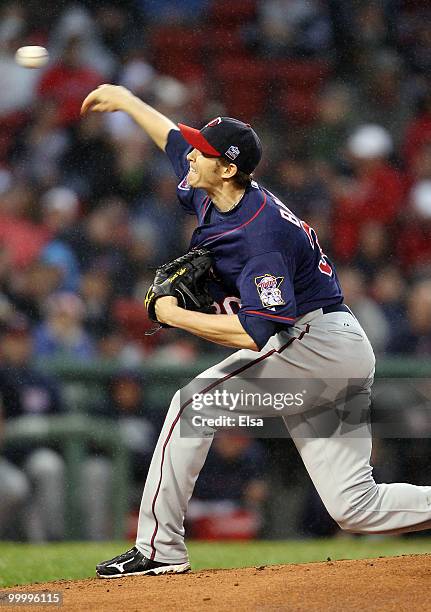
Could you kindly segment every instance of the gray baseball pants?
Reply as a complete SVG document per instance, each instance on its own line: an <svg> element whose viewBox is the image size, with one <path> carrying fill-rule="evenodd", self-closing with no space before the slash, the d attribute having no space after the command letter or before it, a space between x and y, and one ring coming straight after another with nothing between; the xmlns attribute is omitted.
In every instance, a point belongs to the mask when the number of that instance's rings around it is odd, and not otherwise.
<svg viewBox="0 0 431 612"><path fill-rule="evenodd" d="M183 522L196 480L207 456L216 427L206 426L195 438L184 434L195 412L192 408L191 394L217 388L217 381L243 382L256 393L269 380L279 379L287 390L292 380L292 388L304 390L302 406L295 405L283 412L283 419L310 476L327 510L343 530L361 533L397 533L424 529L431 526L431 487L400 483L379 485L374 481L370 461L372 443L370 429L366 418L356 419L356 414L368 414L370 391L374 373L375 359L370 343L356 318L347 312L324 313L319 309L302 317L289 332L282 332L273 337L259 353L247 350L240 350L200 375L188 386L174 395L152 459L142 498L136 546L144 555L157 561L178 564L188 561ZM274 416L274 407L253 406L242 407L242 412L255 416ZM349 419L334 418L347 407L347 416L353 413L353 426ZM201 417L210 417L215 411L207 407L198 412ZM217 414L233 415L228 406L217 409Z"/></svg>

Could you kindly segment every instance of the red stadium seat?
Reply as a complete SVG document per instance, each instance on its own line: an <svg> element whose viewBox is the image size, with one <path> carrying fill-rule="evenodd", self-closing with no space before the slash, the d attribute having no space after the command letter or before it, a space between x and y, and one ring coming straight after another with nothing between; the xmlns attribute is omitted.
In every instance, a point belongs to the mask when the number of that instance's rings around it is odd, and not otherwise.
<svg viewBox="0 0 431 612"><path fill-rule="evenodd" d="M148 348L155 346L159 342L157 336L151 335L145 335L145 332L153 328L154 324L148 317L146 309L142 303L132 299L122 298L118 298L114 303L112 309L112 318L120 327L127 337L146 346Z"/></svg>
<svg viewBox="0 0 431 612"><path fill-rule="evenodd" d="M266 109L268 94L268 87L269 77L266 63L261 60L231 58L222 61L214 65L217 78L218 90L213 92L223 103L226 108L226 113L245 121L252 121L262 115Z"/></svg>
<svg viewBox="0 0 431 612"><path fill-rule="evenodd" d="M242 0L238 1L226 0L213 0L209 13L209 21L222 27L228 29L242 25L247 22L253 20L256 14L256 0Z"/></svg>
<svg viewBox="0 0 431 612"><path fill-rule="evenodd" d="M169 74L183 78L183 73L203 73L203 52L206 39L204 31L195 31L173 26L171 27L161 27L154 31L149 42L149 45L152 52L152 64L159 72Z"/></svg>
<svg viewBox="0 0 431 612"><path fill-rule="evenodd" d="M18 131L29 121L30 117L28 113L19 111L3 116L0 120L0 160L2 161L6 159Z"/></svg>
<svg viewBox="0 0 431 612"><path fill-rule="evenodd" d="M230 29L228 31L225 27L212 27L207 29L206 34L206 51L209 57L214 57L237 58L245 58L249 52L245 46L241 32L236 29Z"/></svg>
<svg viewBox="0 0 431 612"><path fill-rule="evenodd" d="M307 91L303 90L291 89L290 91L286 90L279 93L279 112L289 123L299 125L305 125L310 124L316 119L317 103L317 98L316 93L312 90Z"/></svg>
<svg viewBox="0 0 431 612"><path fill-rule="evenodd" d="M331 72L331 66L328 62L319 60L299 60L289 59L287 60L273 60L268 63L268 69L275 83L282 86L292 86L297 89L318 89L323 85Z"/></svg>

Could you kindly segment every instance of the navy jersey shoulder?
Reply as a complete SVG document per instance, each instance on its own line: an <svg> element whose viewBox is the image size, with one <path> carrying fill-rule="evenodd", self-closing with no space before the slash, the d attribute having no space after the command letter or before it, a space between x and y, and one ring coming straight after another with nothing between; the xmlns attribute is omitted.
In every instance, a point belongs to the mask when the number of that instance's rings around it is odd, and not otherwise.
<svg viewBox="0 0 431 612"><path fill-rule="evenodd" d="M247 189L239 204L230 212L219 212L204 191L190 188L186 181L189 165L185 157L190 149L179 132L171 131L166 149L180 181L177 194L181 203L188 212L196 214L199 223L192 237L191 247L208 247L214 255L216 280L214 284L214 296L219 302L234 299L238 305L238 315L243 326L260 348L277 331L294 323L297 318L317 308L342 302L343 297L334 266L322 252L315 232L271 192L253 182Z"/></svg>

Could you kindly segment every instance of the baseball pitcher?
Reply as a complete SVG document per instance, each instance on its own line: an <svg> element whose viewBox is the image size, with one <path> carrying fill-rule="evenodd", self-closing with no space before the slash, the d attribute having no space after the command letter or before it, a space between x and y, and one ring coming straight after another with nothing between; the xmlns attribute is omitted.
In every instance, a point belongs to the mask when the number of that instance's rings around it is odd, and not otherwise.
<svg viewBox="0 0 431 612"><path fill-rule="evenodd" d="M126 111L167 155L178 178L177 198L186 212L196 215L197 223L188 255L159 269L145 301L150 316L162 326L178 328L215 343L237 349L231 356L198 376L191 384L173 396L151 463L142 498L136 546L126 552L97 566L98 577L109 578L147 574L182 573L191 569L184 540L184 517L196 480L203 465L219 422L215 417L232 416L236 412L253 417L274 416L274 406L245 402L235 412L230 405L212 406L203 401L199 408L199 429L195 436L193 398L217 391L227 384L244 385L255 393L266 389L268 380L276 380L301 401L290 403L282 415L286 426L327 509L343 530L361 533L398 533L428 528L431 524L431 487L406 484L375 484L370 464L371 438L368 422L370 390L375 364L373 350L362 328L344 302L334 266L322 250L315 231L269 191L254 181L252 175L261 158L261 143L255 131L246 123L227 117L216 117L200 130L181 124L177 125L122 87L104 84L89 94L83 103L82 112ZM361 416L349 430L350 418L337 419L340 413L349 416L352 408ZM215 312L208 307L215 300Z"/></svg>

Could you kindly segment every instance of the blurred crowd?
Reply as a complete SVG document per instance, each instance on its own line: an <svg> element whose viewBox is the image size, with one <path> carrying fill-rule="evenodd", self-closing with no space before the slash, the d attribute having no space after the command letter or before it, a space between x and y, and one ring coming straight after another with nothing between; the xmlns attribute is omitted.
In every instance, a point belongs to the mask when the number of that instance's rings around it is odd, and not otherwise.
<svg viewBox="0 0 431 612"><path fill-rule="evenodd" d="M181 213L175 198L176 179L166 159L124 113L79 115L82 100L95 86L110 81L124 86L174 120L200 126L216 115L234 116L252 124L264 142L264 157L255 177L318 231L321 247L336 264L347 302L364 327L378 356L391 354L424 357L431 355L431 63L430 6L425 0L182 0L112 0L64 2L26 0L1 3L0 18L0 370L5 418L27 413L48 414L63 410L57 381L48 381L36 364L53 360L89 363L102 359L115 360L123 370L137 368L151 357L170 363L194 362L214 348L187 335L171 331L146 336L151 326L142 303L155 266L185 252L196 220ZM38 482L41 505L52 468L61 483L63 464L59 454L49 462L46 455L34 457L30 452L3 460L4 474L9 474L11 507ZM14 62L15 49L28 43L46 46L51 54L47 68L29 71ZM53 533L45 532L34 508L27 521L27 536L31 539L61 538L61 524L44 516ZM236 445L240 456L222 444L212 452L225 456L228 465L263 452L257 441ZM240 495L256 508L267 499L263 481L245 477ZM109 483L109 465L89 462L86 478ZM160 424L147 421L145 453ZM113 382L109 405L117 418L121 413ZM100 508L87 508L89 525ZM131 411L142 418L141 399ZM256 521L249 528L259 531Z"/></svg>
<svg viewBox="0 0 431 612"><path fill-rule="evenodd" d="M266 152L256 177L318 231L320 243L338 265L348 303L364 325L377 353L427 354L431 348L431 93L428 68L431 61L431 40L426 29L427 5L418 1L357 2L278 0L231 3L221 0L173 2L128 2L46 3L42 12L35 3L6 2L1 13L0 49L0 323L6 328L19 313L33 329L35 354L44 358L69 356L83 361L105 356L135 366L159 351L173 359L196 359L203 344L177 334L144 335L149 326L141 300L154 266L185 251L195 220L180 213L175 199L175 178L167 161L124 114L79 116L80 105L87 92L104 81L122 84L169 116L199 126L216 114L232 115L251 122L262 136ZM14 52L21 44L46 44L52 60L44 70L28 70L15 65Z"/></svg>

